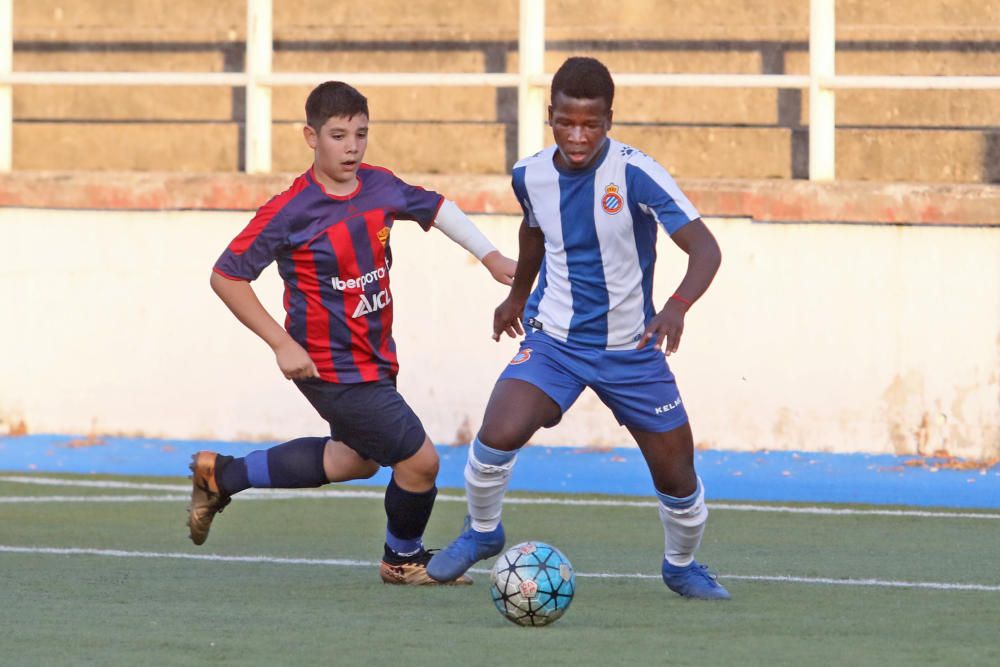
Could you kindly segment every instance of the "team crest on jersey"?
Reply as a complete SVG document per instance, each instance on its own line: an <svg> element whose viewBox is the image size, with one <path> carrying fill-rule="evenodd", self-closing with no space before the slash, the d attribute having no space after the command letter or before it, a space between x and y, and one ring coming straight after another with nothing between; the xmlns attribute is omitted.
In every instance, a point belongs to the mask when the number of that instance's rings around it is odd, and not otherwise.
<svg viewBox="0 0 1000 667"><path fill-rule="evenodd" d="M512 365L518 365L524 363L530 359L532 350L529 348L524 348L517 353L509 363Z"/></svg>
<svg viewBox="0 0 1000 667"><path fill-rule="evenodd" d="M390 234L390 231L388 227L382 227L377 233L376 235L381 244L385 246L387 241Z"/></svg>
<svg viewBox="0 0 1000 667"><path fill-rule="evenodd" d="M618 191L619 187L613 183L606 186L601 202L602 207L605 212L612 215L619 213L622 209L624 203L622 198Z"/></svg>

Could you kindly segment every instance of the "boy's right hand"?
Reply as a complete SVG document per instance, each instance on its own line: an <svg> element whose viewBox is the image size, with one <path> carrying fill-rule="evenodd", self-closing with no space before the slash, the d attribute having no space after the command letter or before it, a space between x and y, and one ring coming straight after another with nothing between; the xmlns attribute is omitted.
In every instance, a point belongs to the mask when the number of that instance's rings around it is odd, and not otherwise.
<svg viewBox="0 0 1000 667"><path fill-rule="evenodd" d="M492 251L483 257L481 261L497 282L509 286L513 283L514 276L516 269L516 261L505 256L498 251Z"/></svg>
<svg viewBox="0 0 1000 667"><path fill-rule="evenodd" d="M319 376L317 368L305 349L294 340L290 338L282 343L275 349L276 360L280 370L287 379L294 380L300 380Z"/></svg>
<svg viewBox="0 0 1000 667"><path fill-rule="evenodd" d="M510 338L515 338L519 335L524 335L524 333L521 321L525 304L508 296L495 310L494 314L493 333L493 341L499 341L501 334L506 333Z"/></svg>

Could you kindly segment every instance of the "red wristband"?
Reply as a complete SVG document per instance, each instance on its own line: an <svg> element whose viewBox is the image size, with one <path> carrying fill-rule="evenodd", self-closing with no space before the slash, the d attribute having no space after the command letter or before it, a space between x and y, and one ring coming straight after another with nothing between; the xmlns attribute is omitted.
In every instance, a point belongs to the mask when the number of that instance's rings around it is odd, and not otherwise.
<svg viewBox="0 0 1000 667"><path fill-rule="evenodd" d="M694 304L690 301L682 297L675 293L669 298L679 301L684 304L689 308Z"/></svg>

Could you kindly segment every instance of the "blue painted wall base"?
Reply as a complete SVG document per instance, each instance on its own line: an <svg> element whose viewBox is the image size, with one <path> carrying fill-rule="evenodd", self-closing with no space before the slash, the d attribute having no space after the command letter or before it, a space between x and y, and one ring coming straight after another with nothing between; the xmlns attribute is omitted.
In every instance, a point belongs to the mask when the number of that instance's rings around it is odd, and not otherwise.
<svg viewBox="0 0 1000 667"><path fill-rule="evenodd" d="M911 465L917 457L799 452L761 452L697 451L695 461L710 500L844 503L990 509L1000 508L1000 465L989 469L956 470L935 465L935 459L920 460L921 465ZM59 435L34 435L17 437L0 437L0 470L10 473L39 472L166 476L184 476L192 453L204 449L240 456L273 443L162 440L121 438L88 438ZM582 448L529 446L520 453L510 489L548 493L559 492L653 496L649 475L638 449L591 450ZM440 488L462 489L467 446L438 446L441 457ZM367 485L386 484L390 474L384 468L375 478L362 482Z"/></svg>

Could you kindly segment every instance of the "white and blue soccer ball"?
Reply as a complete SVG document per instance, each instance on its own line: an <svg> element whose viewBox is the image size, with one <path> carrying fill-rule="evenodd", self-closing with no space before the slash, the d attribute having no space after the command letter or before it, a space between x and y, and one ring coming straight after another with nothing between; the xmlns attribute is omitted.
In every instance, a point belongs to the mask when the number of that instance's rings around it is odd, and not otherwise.
<svg viewBox="0 0 1000 667"><path fill-rule="evenodd" d="M566 612L572 601L575 593L575 576L571 562L556 548L543 542L529 541L517 545L509 549L498 558L492 570L490 592L496 608L511 622L524 626L545 626L557 620Z"/></svg>

